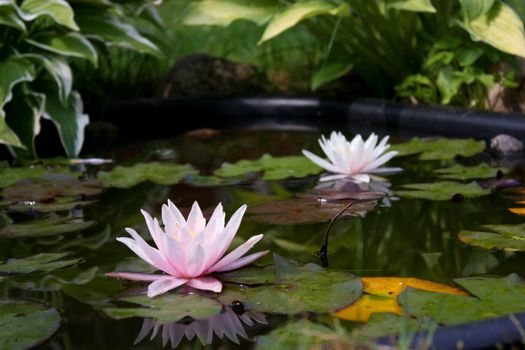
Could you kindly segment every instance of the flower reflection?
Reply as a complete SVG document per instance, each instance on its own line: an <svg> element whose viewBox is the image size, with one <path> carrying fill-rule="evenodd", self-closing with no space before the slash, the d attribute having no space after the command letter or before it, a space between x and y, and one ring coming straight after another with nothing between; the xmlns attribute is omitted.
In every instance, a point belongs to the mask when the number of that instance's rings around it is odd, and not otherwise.
<svg viewBox="0 0 525 350"><path fill-rule="evenodd" d="M244 328L245 326L252 326L256 323L266 325L267 321L263 314L253 311L244 311L240 314L235 313L232 307L228 306L223 309L221 313L209 318L197 320L193 320L189 323L185 322L181 322L165 324L160 324L154 319L144 319L142 327L134 343L135 345L144 339L151 333L149 340L153 340L159 333L162 338L163 346L166 346L170 341L172 349L176 348L185 336L189 341L196 337L203 345L207 345L211 344L215 335L220 339L227 338L236 344L240 344L239 336L248 340L248 336Z"/></svg>

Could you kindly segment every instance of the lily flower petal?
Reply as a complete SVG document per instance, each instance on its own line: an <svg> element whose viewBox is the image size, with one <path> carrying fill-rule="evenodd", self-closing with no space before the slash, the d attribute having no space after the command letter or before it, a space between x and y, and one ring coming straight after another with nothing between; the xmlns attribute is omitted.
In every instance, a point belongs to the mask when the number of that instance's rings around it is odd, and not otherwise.
<svg viewBox="0 0 525 350"><path fill-rule="evenodd" d="M209 273L217 271L241 258L247 252L258 242L263 238L263 233L252 237L243 244L231 252L220 260L210 268L207 272Z"/></svg>
<svg viewBox="0 0 525 350"><path fill-rule="evenodd" d="M192 279L188 282L188 286L189 286L196 289L202 290L206 290L211 291L216 293L220 293L222 290L222 284L218 279L211 277L199 277L201 278L196 278Z"/></svg>
<svg viewBox="0 0 525 350"><path fill-rule="evenodd" d="M163 277L151 283L148 287L147 296L150 297L154 297L161 294L178 287L188 282L188 279L182 279L171 277Z"/></svg>

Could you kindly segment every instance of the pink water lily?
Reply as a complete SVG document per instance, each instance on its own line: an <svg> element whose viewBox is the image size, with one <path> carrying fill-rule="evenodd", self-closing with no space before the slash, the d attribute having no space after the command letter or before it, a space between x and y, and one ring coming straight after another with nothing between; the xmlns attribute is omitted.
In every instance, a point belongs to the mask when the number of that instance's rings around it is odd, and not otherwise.
<svg viewBox="0 0 525 350"><path fill-rule="evenodd" d="M259 252L244 256L254 245L262 239L262 234L254 236L226 255L225 254L237 232L247 207L243 205L234 214L225 226L225 215L222 205L218 204L207 224L198 203L194 203L186 221L178 208L169 200L162 208L163 230L156 218L152 218L148 212L142 210L150 234L157 248L151 246L134 230L130 228L125 228L132 238L120 237L116 239L128 246L135 254L165 274L152 274L121 272L111 272L106 276L136 281L146 281L150 282L147 293L148 297L154 297L185 284L194 288L220 293L222 289L222 283L216 278L209 275L215 272L222 272L234 270L249 264L266 254L268 251Z"/></svg>
<svg viewBox="0 0 525 350"><path fill-rule="evenodd" d="M372 133L365 142L360 134L356 135L350 143L342 133L333 131L328 139L322 136L319 143L328 160L322 158L306 150L302 151L305 156L318 165L328 171L337 174L321 177L320 181L330 181L350 177L357 182L364 182L368 183L371 179L370 174L387 173L402 171L400 168L390 168L380 167L396 155L396 151L385 152L391 147L388 143L389 136L384 137L378 145L378 136Z"/></svg>

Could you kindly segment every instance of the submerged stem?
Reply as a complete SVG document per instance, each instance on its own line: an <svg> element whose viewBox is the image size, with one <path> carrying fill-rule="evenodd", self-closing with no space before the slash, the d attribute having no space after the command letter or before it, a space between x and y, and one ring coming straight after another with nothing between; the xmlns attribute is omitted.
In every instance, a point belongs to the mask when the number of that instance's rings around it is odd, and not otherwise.
<svg viewBox="0 0 525 350"><path fill-rule="evenodd" d="M329 225L325 234L324 242L320 249L318 254L321 260L321 264L323 268L327 268L328 266L328 244L329 234L332 227L336 220L349 208L355 203L351 202L345 206L331 221Z"/></svg>

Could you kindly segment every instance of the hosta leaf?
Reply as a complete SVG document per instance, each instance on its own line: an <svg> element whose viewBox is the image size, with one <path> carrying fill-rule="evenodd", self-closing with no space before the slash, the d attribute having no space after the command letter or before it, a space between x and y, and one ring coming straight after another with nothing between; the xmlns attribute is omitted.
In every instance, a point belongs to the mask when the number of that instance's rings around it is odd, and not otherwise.
<svg viewBox="0 0 525 350"><path fill-rule="evenodd" d="M502 51L519 56L525 57L525 34L524 25L520 17L511 7L499 0L496 0L492 7L483 14L474 20L469 20L467 17L464 22L460 22L461 27L468 31L472 39L476 41L482 41Z"/></svg>
<svg viewBox="0 0 525 350"><path fill-rule="evenodd" d="M39 254L23 258L12 258L3 263L0 263L0 274L26 274L40 272L49 272L78 264L83 259L77 258L62 259L71 253L41 253Z"/></svg>
<svg viewBox="0 0 525 350"><path fill-rule="evenodd" d="M63 35L51 34L44 33L33 36L31 36L31 39L26 39L26 42L41 49L61 55L86 59L90 61L95 67L97 64L98 56L95 48L87 38L78 33L71 32ZM46 60L51 61L58 60L58 58L52 59L49 56Z"/></svg>
<svg viewBox="0 0 525 350"><path fill-rule="evenodd" d="M52 121L57 129L61 142L68 157L74 157L78 155L83 144L84 138L84 130L89 121L88 115L84 114L82 101L80 95L76 92L72 92L67 99L65 103L62 102L57 94L47 93L46 98L44 117Z"/></svg>
<svg viewBox="0 0 525 350"><path fill-rule="evenodd" d="M417 137L406 143L392 145L390 150L399 152L397 156L403 156L415 154L421 154L418 159L425 160L450 160L459 155L465 157L470 157L479 153L485 149L485 143L482 141L477 141L473 139L453 139L441 138L421 139Z"/></svg>
<svg viewBox="0 0 525 350"><path fill-rule="evenodd" d="M259 44L271 39L285 31L293 27L299 22L314 16L325 15L329 15L336 16L349 14L349 7L347 3L339 4L333 4L329 2L317 0L305 0L293 3L273 17L267 26L261 38L258 43Z"/></svg>
<svg viewBox="0 0 525 350"><path fill-rule="evenodd" d="M1 110L5 104L11 100L13 96L12 93L14 86L22 82L32 81L35 76L35 71L33 65L28 60L14 57L10 57L0 63L0 117L3 117Z"/></svg>
<svg viewBox="0 0 525 350"><path fill-rule="evenodd" d="M23 20L19 17L15 1L0 1L0 25L8 26L19 30L25 33L27 29Z"/></svg>
<svg viewBox="0 0 525 350"><path fill-rule="evenodd" d="M505 174L510 170L506 168L495 168L491 167L485 163L483 163L476 166L464 166L456 164L448 168L434 170L438 173L440 178L455 180L465 180L480 179L493 178L497 176L498 170Z"/></svg>
<svg viewBox="0 0 525 350"><path fill-rule="evenodd" d="M103 309L104 313L113 318L118 319L122 319L131 317L152 318L156 319L160 323L167 323L180 321L183 317L191 317L195 319L202 319L216 315L221 312L222 306L219 302L198 294L180 294L171 293L158 296L154 298L150 298L144 295L127 297L118 300L130 302L141 305L136 307L108 307Z"/></svg>
<svg viewBox="0 0 525 350"><path fill-rule="evenodd" d="M388 7L397 9L401 10L417 12L424 12L435 13L436 11L430 0L395 0L395 1L388 3Z"/></svg>
<svg viewBox="0 0 525 350"><path fill-rule="evenodd" d="M447 325L463 323L501 316L525 311L525 285L522 279L517 274L512 274L505 277L477 277L454 279L455 282L474 295L473 297L465 296L442 294L408 288L399 298L404 310L410 315L419 318L429 317L441 324Z"/></svg>
<svg viewBox="0 0 525 350"><path fill-rule="evenodd" d="M52 336L60 327L61 317L58 311L54 308L37 302L19 299L0 299L0 338L2 342L0 346L2 349L17 350L23 350L37 346Z"/></svg>
<svg viewBox="0 0 525 350"><path fill-rule="evenodd" d="M150 181L158 184L167 185L177 184L183 180L185 176L199 173L190 165L186 165L152 162L150 163L138 163L132 166L116 166L113 170L106 172L100 172L98 177L107 187L128 188L132 187L144 181Z"/></svg>
<svg viewBox="0 0 525 350"><path fill-rule="evenodd" d="M79 232L93 227L96 223L93 221L84 221L78 218L64 217L45 220L35 220L19 223L6 225L0 228L0 238L22 239L64 235Z"/></svg>
<svg viewBox="0 0 525 350"><path fill-rule="evenodd" d="M269 21L271 17L277 13L280 6L277 1L271 0L205 0L201 1L194 1L189 4L183 18L184 25L210 25L229 26L233 21L241 19L252 21L260 25Z"/></svg>
<svg viewBox="0 0 525 350"><path fill-rule="evenodd" d="M518 225L485 225L481 226L480 230L473 231L469 230L464 230L459 233L458 238L463 242L467 244L481 247L487 249L494 249L508 251L525 251L525 224L520 224Z"/></svg>
<svg viewBox="0 0 525 350"><path fill-rule="evenodd" d="M224 163L221 168L215 171L214 175L222 177L233 177L242 175L251 172L264 172L263 179L268 180L275 180L284 179L290 177L303 177L320 173L323 170L305 157L301 156L276 157L266 154L257 160L241 160L233 164L228 163Z"/></svg>
<svg viewBox="0 0 525 350"><path fill-rule="evenodd" d="M335 80L343 76L349 72L354 66L352 62L344 62L330 61L325 64L322 64L319 68L315 70L311 77L310 84L312 92L316 90L321 86L325 84Z"/></svg>
<svg viewBox="0 0 525 350"><path fill-rule="evenodd" d="M467 20L472 21L487 13L491 9L495 2L495 0L459 0L460 4L461 4L464 15Z"/></svg>
<svg viewBox="0 0 525 350"><path fill-rule="evenodd" d="M484 189L475 182L464 184L456 182L446 181L441 182L414 184L403 185L404 188L411 189L411 191L407 191L403 190L394 192L403 198L425 199L436 200L440 201L445 200L452 200L455 195L459 194L466 198L480 197L491 193L490 189Z"/></svg>
<svg viewBox="0 0 525 350"><path fill-rule="evenodd" d="M57 23L76 31L80 29L75 22L73 10L67 1L63 0L48 0L44 1L40 0L24 0L20 7L22 11L22 15L25 21L31 21L40 16L49 16Z"/></svg>

